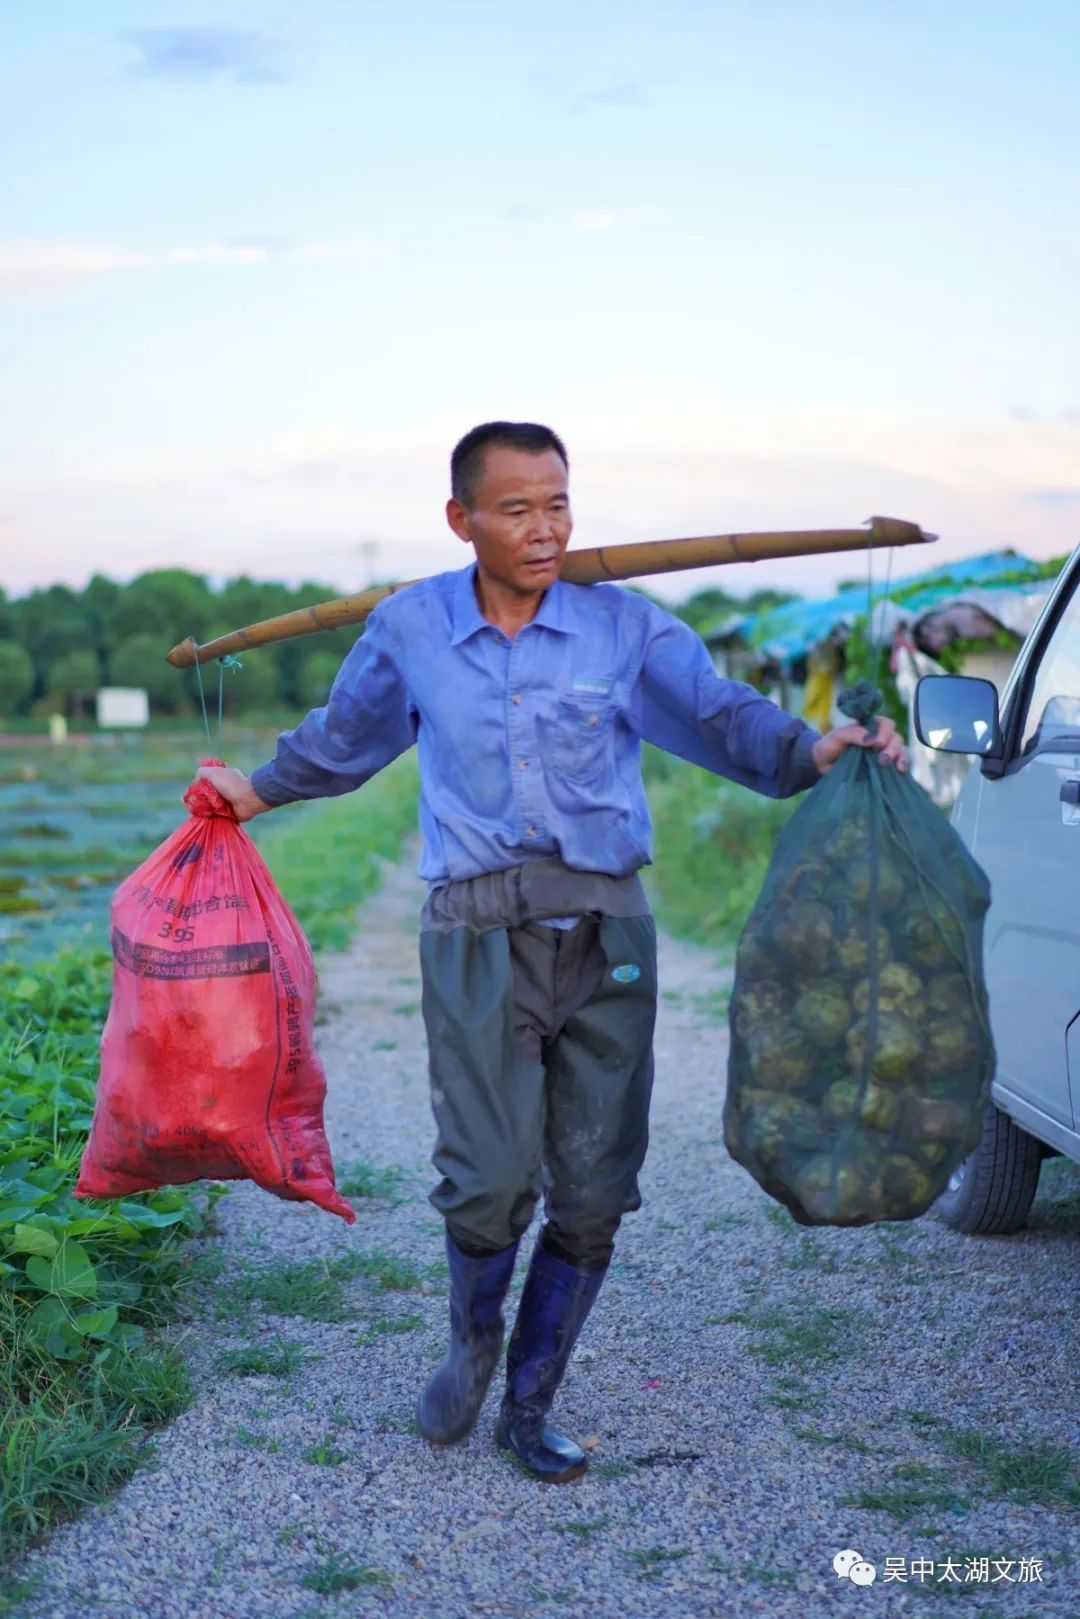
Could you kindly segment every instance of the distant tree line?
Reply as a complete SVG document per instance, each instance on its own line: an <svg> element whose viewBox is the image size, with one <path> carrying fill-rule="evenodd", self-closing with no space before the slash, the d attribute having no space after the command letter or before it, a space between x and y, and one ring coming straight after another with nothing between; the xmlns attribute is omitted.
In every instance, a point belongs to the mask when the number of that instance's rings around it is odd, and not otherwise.
<svg viewBox="0 0 1080 1619"><path fill-rule="evenodd" d="M0 716L63 713L76 718L90 709L97 689L104 685L144 688L156 713L185 715L199 706L195 672L176 670L164 660L167 649L190 634L203 643L237 628L339 595L335 587L308 581L298 587L240 576L215 589L205 576L180 569L148 571L124 585L97 573L81 592L56 584L10 600L0 588ZM308 708L324 702L342 659L363 630L360 626L277 643L244 655L239 674L225 673L229 713ZM766 591L741 599L714 588L698 591L673 611L700 632L731 613L761 610L789 597ZM203 665L208 699L216 705L218 665Z"/></svg>

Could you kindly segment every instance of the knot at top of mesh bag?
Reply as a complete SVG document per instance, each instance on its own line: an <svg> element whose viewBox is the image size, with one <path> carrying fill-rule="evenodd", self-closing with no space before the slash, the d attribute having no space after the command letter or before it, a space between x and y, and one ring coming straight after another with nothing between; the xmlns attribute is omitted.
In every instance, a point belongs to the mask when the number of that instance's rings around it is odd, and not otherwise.
<svg viewBox="0 0 1080 1619"><path fill-rule="evenodd" d="M840 710L854 721L873 731L875 727L870 723L884 702L883 694L870 680L861 679L846 688L839 694L838 703Z"/></svg>

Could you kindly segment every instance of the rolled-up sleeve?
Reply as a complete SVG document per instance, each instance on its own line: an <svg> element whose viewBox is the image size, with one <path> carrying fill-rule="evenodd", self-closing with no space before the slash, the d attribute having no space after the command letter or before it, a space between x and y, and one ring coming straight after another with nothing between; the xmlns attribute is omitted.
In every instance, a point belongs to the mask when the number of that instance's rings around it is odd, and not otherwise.
<svg viewBox="0 0 1080 1619"><path fill-rule="evenodd" d="M649 602L644 654L631 699L631 722L643 740L762 794L776 798L787 797L814 784L821 777L811 753L820 734L802 720L782 710L745 683L718 676L703 641L687 624Z"/></svg>
<svg viewBox="0 0 1080 1619"><path fill-rule="evenodd" d="M295 729L280 734L274 759L252 772L252 787L267 804L276 806L297 800L339 795L357 789L411 746L417 737L418 719L394 653L391 637L379 607L368 618L365 631L344 659L325 706L312 710Z"/></svg>

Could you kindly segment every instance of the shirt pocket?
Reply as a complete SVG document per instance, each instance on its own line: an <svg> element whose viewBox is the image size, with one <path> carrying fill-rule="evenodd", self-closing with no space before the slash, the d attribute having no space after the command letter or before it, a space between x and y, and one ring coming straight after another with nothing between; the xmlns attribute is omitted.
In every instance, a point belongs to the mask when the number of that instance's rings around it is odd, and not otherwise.
<svg viewBox="0 0 1080 1619"><path fill-rule="evenodd" d="M599 788L612 782L615 771L615 724L618 707L615 699L564 693L558 697L550 724L547 763L557 778L582 786Z"/></svg>

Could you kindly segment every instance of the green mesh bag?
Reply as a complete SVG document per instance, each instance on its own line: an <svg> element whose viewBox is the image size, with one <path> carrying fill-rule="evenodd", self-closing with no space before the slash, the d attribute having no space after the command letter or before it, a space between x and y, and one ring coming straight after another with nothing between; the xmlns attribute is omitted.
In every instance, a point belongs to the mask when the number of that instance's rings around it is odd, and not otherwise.
<svg viewBox="0 0 1080 1619"><path fill-rule="evenodd" d="M779 837L761 893L739 939L730 1014L731 1040L723 1135L730 1154L803 1225L853 1225L914 1218L926 1211L978 1140L995 1062L982 966L982 929L990 897L988 880L939 809L908 775L880 765L874 751L852 746L808 794ZM870 724L882 697L865 681L842 695L841 710L863 725Z"/></svg>

